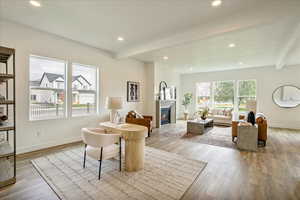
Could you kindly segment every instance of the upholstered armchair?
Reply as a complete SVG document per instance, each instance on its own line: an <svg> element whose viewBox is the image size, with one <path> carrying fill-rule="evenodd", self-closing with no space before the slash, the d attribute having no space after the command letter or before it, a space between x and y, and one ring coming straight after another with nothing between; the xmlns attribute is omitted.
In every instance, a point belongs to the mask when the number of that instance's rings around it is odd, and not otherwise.
<svg viewBox="0 0 300 200"><path fill-rule="evenodd" d="M266 146L267 136L267 128L268 130L267 120L263 117L257 117L256 120L256 122L258 126L258 140L263 142L264 144L264 146Z"/></svg>
<svg viewBox="0 0 300 200"><path fill-rule="evenodd" d="M85 145L84 155L83 168L87 167L86 166L86 155L87 155L92 158L99 161L99 171L98 178L100 181L102 160L110 159L119 155L119 169L121 172L121 135L117 134L109 134L105 132L105 130L97 128L82 128L82 138Z"/></svg>
<svg viewBox="0 0 300 200"><path fill-rule="evenodd" d="M262 116L258 116L256 119L256 123L258 127L258 141L262 141L264 145L265 146L266 146L267 136L267 128L268 130L267 120ZM235 142L235 138L237 138L238 130L237 132L238 126L239 121L232 121L232 141Z"/></svg>
<svg viewBox="0 0 300 200"><path fill-rule="evenodd" d="M135 111L129 111L127 115L125 120L127 124L128 123L135 124L147 127L148 129L148 137L150 137L150 133L152 132L152 122L153 118L152 116L142 115L141 115Z"/></svg>

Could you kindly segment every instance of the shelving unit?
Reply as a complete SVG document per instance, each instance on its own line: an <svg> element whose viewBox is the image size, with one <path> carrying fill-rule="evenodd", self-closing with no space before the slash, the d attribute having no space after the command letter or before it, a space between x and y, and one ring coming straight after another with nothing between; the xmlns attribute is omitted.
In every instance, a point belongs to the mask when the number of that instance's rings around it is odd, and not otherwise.
<svg viewBox="0 0 300 200"><path fill-rule="evenodd" d="M0 63L1 67L0 78L0 94L5 97L5 100L0 100L0 107L4 107L5 113L8 117L7 122L0 124L0 166L0 188L14 183L16 182L16 120L15 89L16 89L15 82L15 50L13 49L0 46Z"/></svg>

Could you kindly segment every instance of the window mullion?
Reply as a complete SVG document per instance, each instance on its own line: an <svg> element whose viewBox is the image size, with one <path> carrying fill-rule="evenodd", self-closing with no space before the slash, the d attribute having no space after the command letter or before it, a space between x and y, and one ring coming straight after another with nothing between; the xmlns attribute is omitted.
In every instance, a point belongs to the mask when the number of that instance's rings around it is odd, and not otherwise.
<svg viewBox="0 0 300 200"><path fill-rule="evenodd" d="M239 97L238 99L239 93L239 82L240 81L236 80L234 82L234 113L238 113L239 111Z"/></svg>
<svg viewBox="0 0 300 200"><path fill-rule="evenodd" d="M66 82L66 103L67 101L66 110L66 114L68 118L72 116L72 62L68 62L67 64L66 77L67 75Z"/></svg>

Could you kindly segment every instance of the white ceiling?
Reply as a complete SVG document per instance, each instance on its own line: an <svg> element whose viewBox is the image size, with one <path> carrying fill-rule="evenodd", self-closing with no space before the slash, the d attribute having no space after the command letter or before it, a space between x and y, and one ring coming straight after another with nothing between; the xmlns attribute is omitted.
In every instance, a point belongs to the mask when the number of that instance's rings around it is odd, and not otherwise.
<svg viewBox="0 0 300 200"><path fill-rule="evenodd" d="M134 57L137 59L147 61L155 61L159 63L163 63L176 68L179 73L190 73L208 71L225 70L230 69L256 67L263 66L276 65L277 59L280 55L283 48L289 38L291 32L295 26L295 20L285 20L276 23L253 27L245 30L234 31L213 37L195 41L185 44L144 53ZM300 64L300 46L298 41L286 64ZM234 43L236 46L232 48L227 47L230 43ZM162 56L168 56L168 61L164 60Z"/></svg>
<svg viewBox="0 0 300 200"><path fill-rule="evenodd" d="M166 55L170 58L167 63L185 74L192 67L200 71L206 71L237 67L259 66L271 64L276 64L276 56L280 55L280 50L289 39L289 36L298 20L300 11L300 0L223 0L223 4L217 8L211 7L211 0L84 0L39 0L43 6L39 8L29 5L29 0L0 0L0 18L25 25L111 52L119 58L132 57L144 61L155 61L162 62L161 57ZM293 46L296 51L290 52L286 62L293 63L298 62L300 48ZM236 43L236 48L228 49L227 45L232 42ZM125 41L117 41L118 36L124 37ZM236 66L237 61L245 63L241 66Z"/></svg>

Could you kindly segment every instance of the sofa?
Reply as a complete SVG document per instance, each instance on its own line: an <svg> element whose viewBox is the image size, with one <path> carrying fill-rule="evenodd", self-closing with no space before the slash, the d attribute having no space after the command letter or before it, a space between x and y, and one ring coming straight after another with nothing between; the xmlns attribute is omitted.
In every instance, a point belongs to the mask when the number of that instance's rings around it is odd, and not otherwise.
<svg viewBox="0 0 300 200"><path fill-rule="evenodd" d="M258 141L259 141L263 142L263 146L266 146L267 136L267 130L268 128L267 121L264 115L259 113L256 116L256 123L258 127ZM235 138L237 137L238 133L238 125L239 121L232 121L232 141L235 142Z"/></svg>
<svg viewBox="0 0 300 200"><path fill-rule="evenodd" d="M135 124L147 127L148 129L148 137L150 137L150 133L152 132L152 124L153 118L152 116L142 115L140 114L136 111L131 111L126 115L125 122L128 123Z"/></svg>
<svg viewBox="0 0 300 200"><path fill-rule="evenodd" d="M214 109L210 109L208 116L208 118L209 118L213 119L215 124L220 125L231 126L232 118L232 114L233 108L227 108L223 109L218 108Z"/></svg>

